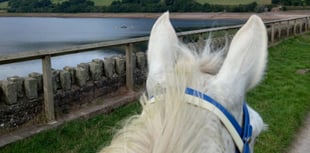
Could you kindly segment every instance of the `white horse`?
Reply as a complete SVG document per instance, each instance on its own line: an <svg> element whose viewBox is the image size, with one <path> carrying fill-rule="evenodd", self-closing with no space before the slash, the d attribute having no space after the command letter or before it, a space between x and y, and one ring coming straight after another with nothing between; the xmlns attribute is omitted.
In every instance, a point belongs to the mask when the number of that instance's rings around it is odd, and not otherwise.
<svg viewBox="0 0 310 153"><path fill-rule="evenodd" d="M204 50L199 52L191 50L179 41L177 36L169 19L169 12L165 13L157 20L152 29L148 49L148 60L149 72L147 80L147 92L150 99L143 95L140 101L143 107L143 112L139 115L133 116L114 137L110 145L100 151L103 153L218 153L253 152L254 140L265 127L265 125L258 113L244 103L246 92L258 84L264 74L267 58L267 37L265 25L258 16L253 15L234 37L229 48L227 55L224 57L225 53L210 51L210 46L207 44ZM223 111L218 107L222 107L226 110Z"/></svg>

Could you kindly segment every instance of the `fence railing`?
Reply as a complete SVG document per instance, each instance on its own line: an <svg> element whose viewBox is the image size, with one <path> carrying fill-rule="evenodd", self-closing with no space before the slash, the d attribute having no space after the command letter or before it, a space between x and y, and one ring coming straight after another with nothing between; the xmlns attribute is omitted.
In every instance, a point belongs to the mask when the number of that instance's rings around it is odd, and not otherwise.
<svg viewBox="0 0 310 153"><path fill-rule="evenodd" d="M44 50L40 51L19 53L17 54L0 56L0 64L6 64L26 61L38 59L42 59L43 77L44 101L44 110L45 116L48 121L55 121L54 102L54 97L52 81L52 71L51 58L57 56L72 54L91 51L95 49L102 48L114 47L116 46L125 48L126 56L126 85L129 90L133 90L134 86L133 67L133 60L132 56L133 52L133 46L138 43L147 42L149 39L149 37L138 37L140 38L135 38L120 40L102 42L78 46L64 49L48 50ZM275 43L284 38L285 38L306 32L310 29L310 15L302 17L265 22L266 26L268 30L269 41L269 45L275 44ZM206 29L195 30L177 33L178 37L183 37L195 35L202 39L203 35L212 32L216 32L234 30L238 29L243 25L237 25L231 26L221 27Z"/></svg>

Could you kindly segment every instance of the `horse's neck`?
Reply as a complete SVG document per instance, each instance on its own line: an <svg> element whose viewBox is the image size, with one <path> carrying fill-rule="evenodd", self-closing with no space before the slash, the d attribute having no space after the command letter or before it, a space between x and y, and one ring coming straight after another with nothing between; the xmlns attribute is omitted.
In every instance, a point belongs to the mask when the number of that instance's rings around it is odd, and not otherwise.
<svg viewBox="0 0 310 153"><path fill-rule="evenodd" d="M160 131L155 132L150 130L148 134L153 134L154 141L152 153L178 153L183 152L208 153L226 153L232 152L236 149L230 135L220 122L217 116L212 113L201 108L197 107L184 103L184 105L180 105L176 102L170 99L160 103L166 106L150 106L150 111L147 115L153 116L154 117L149 119L153 121L148 124L153 124L154 128ZM153 119L159 117L162 124L158 124L158 120ZM175 109L168 110L166 109L170 107ZM164 109L166 110L158 110L158 108ZM176 98L183 102L181 97L180 99ZM156 115L154 116L155 112L152 111L156 111ZM169 105L174 103L176 105Z"/></svg>

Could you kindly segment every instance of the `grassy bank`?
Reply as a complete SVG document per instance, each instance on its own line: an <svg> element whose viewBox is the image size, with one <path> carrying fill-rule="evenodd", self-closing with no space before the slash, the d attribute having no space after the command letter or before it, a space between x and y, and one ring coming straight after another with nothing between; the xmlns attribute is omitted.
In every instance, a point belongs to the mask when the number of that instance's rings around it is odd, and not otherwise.
<svg viewBox="0 0 310 153"><path fill-rule="evenodd" d="M44 132L33 137L7 146L3 148L0 148L0 153L93 153L97 152L100 147L101 146L108 143L116 129L119 127L118 121L120 121L131 115L139 113L141 109L140 105L137 103L133 103L126 106L117 109L112 113L108 115L101 115L97 117L91 119L85 120L78 120L70 122L66 124L59 128Z"/></svg>
<svg viewBox="0 0 310 153"><path fill-rule="evenodd" d="M305 116L310 110L310 73L304 74L296 74L297 70L310 68L310 34L308 34L292 39L284 41L280 45L270 48L269 53L268 71L264 81L248 95L248 100L258 111L262 116L266 123L269 124L269 130L260 136L257 142L256 149L256 153L280 153L284 152L292 141L294 135L303 122Z"/></svg>
<svg viewBox="0 0 310 153"><path fill-rule="evenodd" d="M4 11L5 13L8 7L8 1L4 1L6 2L0 2L0 10Z"/></svg>
<svg viewBox="0 0 310 153"><path fill-rule="evenodd" d="M310 50L310 33L293 39L287 40L276 46L269 49L269 57L268 70L264 80L260 85L249 93L247 101L262 115L267 124L269 124L269 130L265 132L257 139L255 153L280 153L285 152L299 126L303 123L303 119L310 108L310 73L304 74L297 74L296 70L310 68ZM133 114L140 112L141 107L136 103L118 109L108 115L103 115L87 120L79 120L68 123L59 128L53 130L47 131L32 137L7 146L0 149L0 153L10 153L14 152L23 153L60 153L64 152L81 153L94 153L104 144L108 143L116 129L121 126L117 123L121 120Z"/></svg>

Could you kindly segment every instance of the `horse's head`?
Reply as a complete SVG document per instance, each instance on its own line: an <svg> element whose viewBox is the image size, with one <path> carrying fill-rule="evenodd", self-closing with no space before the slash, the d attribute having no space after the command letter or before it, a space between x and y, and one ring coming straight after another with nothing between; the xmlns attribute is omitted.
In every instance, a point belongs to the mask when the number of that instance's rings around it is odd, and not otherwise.
<svg viewBox="0 0 310 153"><path fill-rule="evenodd" d="M246 92L258 84L262 78L266 66L267 56L267 35L264 23L258 16L253 15L241 29L237 33L234 37L229 48L226 58L223 56L227 53L211 51L208 43L202 52L192 51L180 42L169 20L169 13L165 13L157 20L153 27L150 38L148 52L149 73L147 80L147 92L150 97L165 94L170 94L181 97L186 87L190 87L208 95L217 101L227 109L236 119L241 126L243 121L243 104ZM253 128L253 139L262 131L264 124L261 118L256 112L249 108L250 115ZM214 137L223 137L218 140L223 145L222 148L228 149L235 146L233 142L226 141L224 137L230 137L225 132ZM252 138L251 145L251 150L253 150L253 145L254 141ZM169 97L167 103L173 99L173 97ZM179 94L175 93L174 89L181 92ZM197 114L197 119L201 119Z"/></svg>
<svg viewBox="0 0 310 153"><path fill-rule="evenodd" d="M242 28L236 34L231 43L227 53L223 51L216 52L210 50L211 47L207 44L203 51L192 51L184 44L180 42L169 20L169 13L165 13L156 21L151 32L148 50L148 62L149 72L147 80L147 91L149 98L144 95L141 99L141 103L143 107L142 115L138 115L130 119L125 126L113 139L110 146L105 149L101 152L152 153L230 153L235 152L236 147L241 153L245 146L250 146L249 152L253 152L253 146L255 137L263 130L264 124L260 116L252 109L244 104L246 92L258 84L264 73L267 57L267 38L265 26L261 19L257 16L252 16ZM225 116L221 117L221 111L205 101L212 101L211 98L204 98L206 94L229 112L236 124L242 127L246 120L246 115L250 120L250 124L244 124L245 126L254 128L243 128L247 131L252 131L252 139L250 142L247 136L243 139L238 135L251 135L251 132L247 132L228 128L229 123L225 122ZM196 90L191 95L187 92L189 88ZM237 134L232 137L234 130ZM208 108L204 105L211 105ZM249 141L249 145L244 144Z"/></svg>

